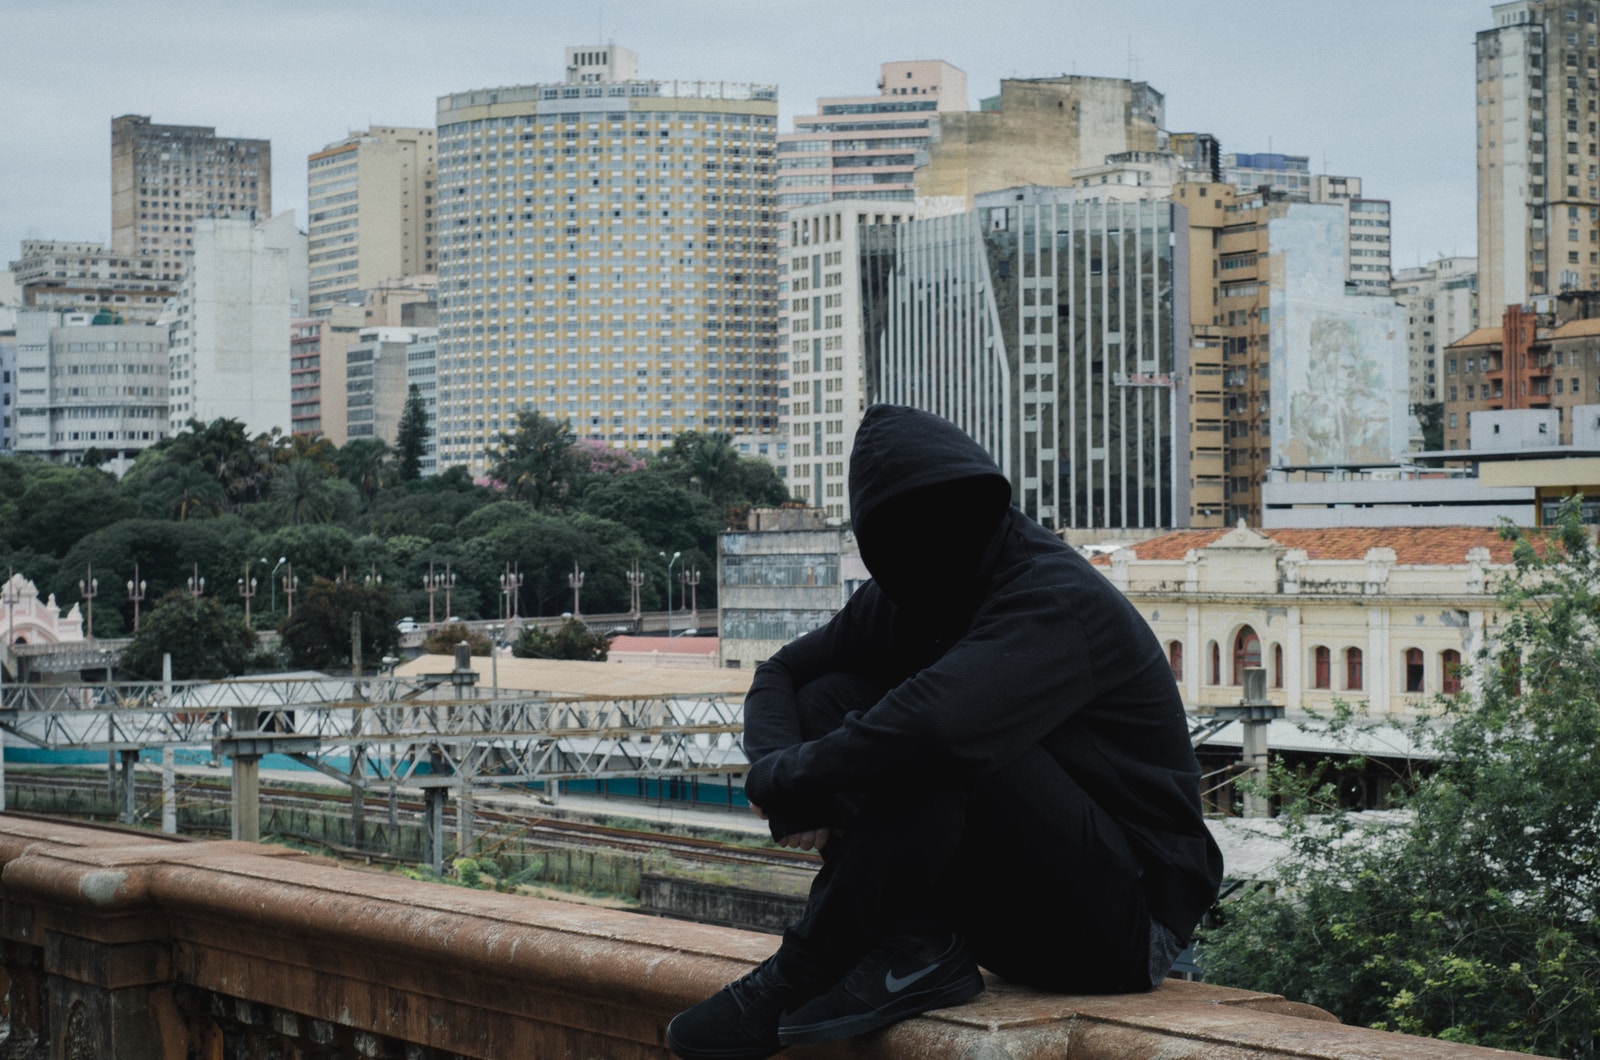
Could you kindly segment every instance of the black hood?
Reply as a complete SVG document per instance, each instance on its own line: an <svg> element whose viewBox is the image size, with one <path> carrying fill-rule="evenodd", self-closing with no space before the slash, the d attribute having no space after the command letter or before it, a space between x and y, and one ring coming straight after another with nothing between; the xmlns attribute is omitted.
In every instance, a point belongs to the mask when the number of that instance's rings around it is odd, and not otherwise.
<svg viewBox="0 0 1600 1060"><path fill-rule="evenodd" d="M858 428L851 457L849 483L853 524L863 560L879 585L896 603L925 605L965 599L985 549L1010 501L1011 487L987 452L962 430L941 417L909 407L878 404L868 407Z"/></svg>

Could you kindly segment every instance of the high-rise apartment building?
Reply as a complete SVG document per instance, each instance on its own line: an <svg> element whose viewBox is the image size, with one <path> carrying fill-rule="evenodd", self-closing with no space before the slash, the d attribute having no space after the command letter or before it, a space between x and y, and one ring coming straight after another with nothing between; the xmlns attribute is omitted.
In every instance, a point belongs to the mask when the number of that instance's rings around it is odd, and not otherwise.
<svg viewBox="0 0 1600 1060"><path fill-rule="evenodd" d="M333 304L362 302L365 292L385 280L434 272L434 231L435 129L374 126L330 145L308 157L308 238L310 314L317 315Z"/></svg>
<svg viewBox="0 0 1600 1060"><path fill-rule="evenodd" d="M242 220L201 219L194 222L195 256L185 272L176 301L176 320L172 323L169 362L169 431L177 434L191 418L206 423L222 416L243 421L249 434L291 430L291 321L303 316L306 296L305 236L298 231L293 212L287 212L257 224Z"/></svg>
<svg viewBox="0 0 1600 1060"><path fill-rule="evenodd" d="M1422 266L1399 270L1392 286L1393 296L1405 307L1410 402L1413 406L1443 401L1439 375L1439 350L1465 336L1478 327L1477 259L1470 257L1448 257Z"/></svg>
<svg viewBox="0 0 1600 1060"><path fill-rule="evenodd" d="M175 282L158 278L158 260L152 255L131 255L117 253L98 243L28 240L22 242L21 257L9 266L21 290L21 303L58 312L94 314L102 309L110 309L132 323L154 323L177 288Z"/></svg>
<svg viewBox="0 0 1600 1060"><path fill-rule="evenodd" d="M788 398L784 421L789 434L785 478L792 494L834 520L850 518L847 482L848 461L858 423L867 403L861 301L861 237L869 225L897 225L912 218L911 203L868 200L840 200L790 208L786 215L785 264L788 289L784 309L788 339Z"/></svg>
<svg viewBox="0 0 1600 1060"><path fill-rule="evenodd" d="M329 307L321 316L297 319L291 322L290 355L291 431L296 434L324 437L338 447L348 440L345 401L345 350L357 339L364 324L364 309L360 306L338 304Z"/></svg>
<svg viewBox="0 0 1600 1060"><path fill-rule="evenodd" d="M1013 484L1014 500L1031 516L1053 527L1126 528L1183 525L1189 508L1186 425L1173 384L1187 374L1187 277L1176 268L1175 208L1168 202L1074 203L1069 190L1032 187L985 195L972 212L870 228L862 247L866 388L871 400L914 405L950 419L984 446Z"/></svg>
<svg viewBox="0 0 1600 1060"><path fill-rule="evenodd" d="M1288 201L1341 205L1346 213L1347 282L1365 293L1386 293L1392 280L1390 201L1363 197L1361 177L1314 174L1310 171L1309 157L1276 153L1236 153L1221 156L1221 180L1245 195L1264 189Z"/></svg>
<svg viewBox="0 0 1600 1060"><path fill-rule="evenodd" d="M124 323L114 313L63 313L31 307L19 312L16 333L16 405L4 411L14 414L15 436L14 451L62 463L81 463L92 450L106 469L121 475L140 451L156 443L167 434L167 334L157 325Z"/></svg>
<svg viewBox="0 0 1600 1060"><path fill-rule="evenodd" d="M940 59L884 63L880 68L879 95L819 99L817 114L796 116L794 131L778 137L777 203L780 209L844 198L859 200L908 200L914 198L917 152L925 149L936 128L940 113L966 110L966 73Z"/></svg>
<svg viewBox="0 0 1600 1060"><path fill-rule="evenodd" d="M1227 184L1188 181L1174 188L1174 201L1184 209L1187 234L1191 451L1189 463L1194 485L1189 519L1194 526L1226 526L1240 519L1261 524L1261 486L1269 468L1301 468L1393 463L1406 452L1411 438L1403 310L1386 292L1351 284L1345 259L1350 219L1343 204L1296 202L1286 193L1263 190L1245 193Z"/></svg>
<svg viewBox="0 0 1600 1060"><path fill-rule="evenodd" d="M413 362L410 351L418 345L431 346L437 341L436 328L362 328L357 341L346 349L346 383L345 400L349 439L376 438L392 445L397 441L399 424L408 395L411 368L426 368L421 360Z"/></svg>
<svg viewBox="0 0 1600 1060"><path fill-rule="evenodd" d="M999 95L983 100L979 112L951 111L938 114L938 136L929 141L927 164L916 169L915 193L918 217L969 211L976 195L1025 184L1070 187L1072 171L1102 164L1108 156L1133 151L1160 151L1165 112L1163 95L1144 82L1084 76L1063 76L1051 78L1003 80Z"/></svg>
<svg viewBox="0 0 1600 1060"><path fill-rule="evenodd" d="M1479 288L1487 316L1497 317L1507 305L1525 305L1537 296L1578 289L1600 289L1600 79L1597 64L1600 6L1595 0L1516 0L1492 5L1493 27L1477 33L1476 47Z"/></svg>
<svg viewBox="0 0 1600 1060"><path fill-rule="evenodd" d="M579 436L653 450L684 430L769 431L777 427L776 271L774 182L777 105L774 87L726 83L640 80L631 76L636 59L615 45L568 49L566 82L484 89L442 96L438 104L437 248L439 285L438 420L440 462L486 469L499 435L512 429L518 412L529 407L570 422Z"/></svg>
<svg viewBox="0 0 1600 1060"><path fill-rule="evenodd" d="M124 115L112 120L112 250L119 255L153 262L153 279L176 284L194 248L195 222L205 218L264 220L271 216L271 154L270 141L216 136L214 127L155 125L148 116Z"/></svg>

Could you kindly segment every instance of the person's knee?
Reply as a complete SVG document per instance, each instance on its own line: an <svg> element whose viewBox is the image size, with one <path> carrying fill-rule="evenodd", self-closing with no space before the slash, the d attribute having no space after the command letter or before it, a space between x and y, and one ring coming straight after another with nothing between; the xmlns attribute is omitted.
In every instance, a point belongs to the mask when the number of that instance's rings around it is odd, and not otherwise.
<svg viewBox="0 0 1600 1060"><path fill-rule="evenodd" d="M838 671L824 674L802 686L796 691L796 707L805 740L816 739L837 728L850 712L869 710L888 691L870 679L858 674Z"/></svg>

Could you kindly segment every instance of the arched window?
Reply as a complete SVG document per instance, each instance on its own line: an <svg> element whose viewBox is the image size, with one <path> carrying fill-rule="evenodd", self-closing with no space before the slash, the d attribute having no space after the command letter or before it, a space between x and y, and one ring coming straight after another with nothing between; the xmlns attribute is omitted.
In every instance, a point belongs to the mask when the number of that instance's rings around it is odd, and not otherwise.
<svg viewBox="0 0 1600 1060"><path fill-rule="evenodd" d="M1425 687L1424 655L1420 648L1412 648L1405 651L1405 691L1414 693L1423 692Z"/></svg>
<svg viewBox="0 0 1600 1060"><path fill-rule="evenodd" d="M1244 669L1261 667L1261 645L1258 637L1251 627L1243 626L1236 637L1233 649L1232 685L1244 685Z"/></svg>
<svg viewBox="0 0 1600 1060"><path fill-rule="evenodd" d="M1213 641L1209 643L1210 665L1210 684L1219 686L1221 677L1220 658L1220 650L1217 642Z"/></svg>
<svg viewBox="0 0 1600 1060"><path fill-rule="evenodd" d="M1183 647L1181 641L1175 640L1170 642L1168 648L1169 664L1174 680L1181 682L1183 678Z"/></svg>
<svg viewBox="0 0 1600 1060"><path fill-rule="evenodd" d="M1447 650L1441 653L1441 690L1446 694L1455 694L1461 692L1461 657L1459 652L1454 650Z"/></svg>
<svg viewBox="0 0 1600 1060"><path fill-rule="evenodd" d="M1327 689L1331 687L1331 652L1326 646L1319 646L1314 649L1314 670L1313 687L1319 689Z"/></svg>
<svg viewBox="0 0 1600 1060"><path fill-rule="evenodd" d="M1362 690L1364 686L1363 663L1363 655L1361 649L1352 647L1347 649L1345 653L1345 689L1350 690Z"/></svg>
<svg viewBox="0 0 1600 1060"><path fill-rule="evenodd" d="M1280 689L1284 687L1283 664L1283 649L1281 644L1274 644L1272 651L1273 662L1272 677L1272 687Z"/></svg>

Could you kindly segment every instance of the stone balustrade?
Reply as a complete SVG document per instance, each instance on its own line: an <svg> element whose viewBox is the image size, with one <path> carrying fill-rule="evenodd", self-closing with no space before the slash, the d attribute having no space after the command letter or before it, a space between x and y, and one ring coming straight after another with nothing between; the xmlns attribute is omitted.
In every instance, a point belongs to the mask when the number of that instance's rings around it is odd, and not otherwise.
<svg viewBox="0 0 1600 1060"><path fill-rule="evenodd" d="M615 910L461 889L349 868L279 848L227 842L199 842L0 814L0 936L5 970L0 1060L183 1060L188 1057L416 1060L663 1057L666 1020L771 952L775 938ZM1341 1026L1321 1011L1273 996L1172 981L1149 995L1097 998L1048 995L998 984L970 1004L910 1021L862 1041L794 1051L796 1056L984 1060L1087 1058L1464 1058L1507 1054Z"/></svg>

